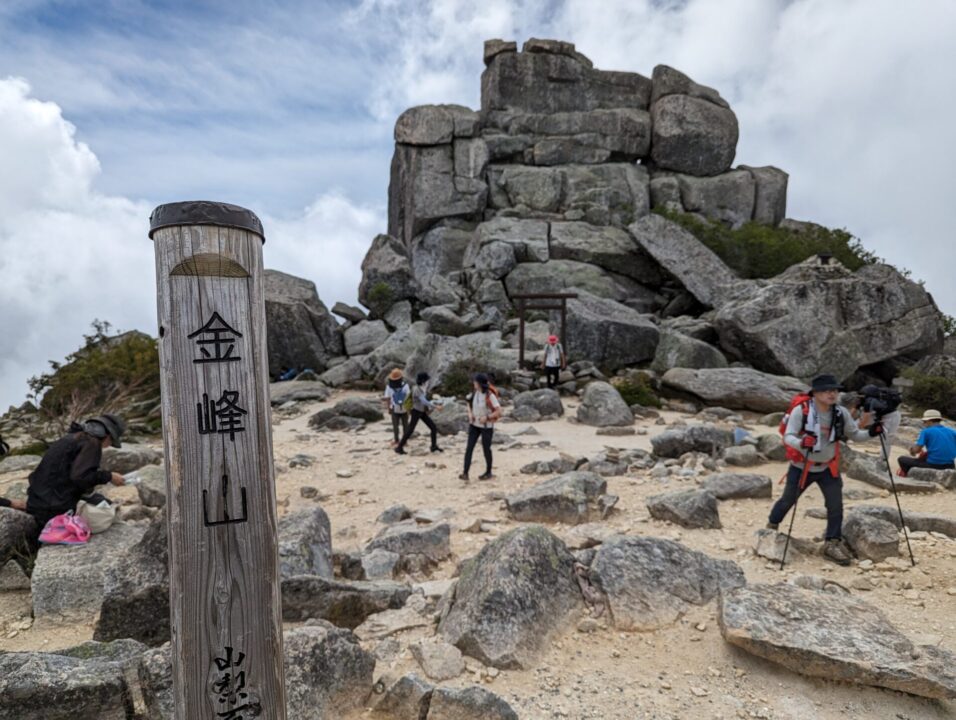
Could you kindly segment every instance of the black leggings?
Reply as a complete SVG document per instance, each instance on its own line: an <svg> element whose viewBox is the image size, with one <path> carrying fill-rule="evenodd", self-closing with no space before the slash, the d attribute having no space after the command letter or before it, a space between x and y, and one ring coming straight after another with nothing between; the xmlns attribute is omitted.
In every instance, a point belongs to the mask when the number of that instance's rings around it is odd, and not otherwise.
<svg viewBox="0 0 956 720"><path fill-rule="evenodd" d="M546 367L545 370L547 382L547 387L551 388L555 387L558 383L560 371L560 367Z"/></svg>
<svg viewBox="0 0 956 720"><path fill-rule="evenodd" d="M899 465L903 472L907 473L914 468L924 468L945 470L954 468L954 463L942 464L930 463L926 460L913 457L901 456L898 460Z"/></svg>
<svg viewBox="0 0 956 720"><path fill-rule="evenodd" d="M492 454L491 447L494 427L479 427L469 424L467 443L464 460L464 472L467 476L470 468L474 449L480 436L484 456L486 464L486 474L490 475L492 470Z"/></svg>
<svg viewBox="0 0 956 720"><path fill-rule="evenodd" d="M403 434L407 432L408 426L408 417L407 413L399 413L391 412L394 440L397 444L400 440L401 436L399 432L399 424L401 424Z"/></svg>
<svg viewBox="0 0 956 720"><path fill-rule="evenodd" d="M413 409L411 413L411 421L406 428L397 448L403 449L409 439L414 431L419 421L423 422L429 429L431 433L431 448L434 449L438 447L437 442L437 435L438 433L436 424L431 419L426 412L415 410Z"/></svg>
<svg viewBox="0 0 956 720"><path fill-rule="evenodd" d="M842 478L838 475L834 477L828 468L818 472L810 472L807 476L806 484L803 490L799 490L799 482L802 472L802 468L792 464L788 470L784 492L772 508L769 519L771 523L778 524L782 522L788 512L805 490L815 483L819 485L824 497L827 515L826 539L838 539L842 537L843 504L842 495Z"/></svg>

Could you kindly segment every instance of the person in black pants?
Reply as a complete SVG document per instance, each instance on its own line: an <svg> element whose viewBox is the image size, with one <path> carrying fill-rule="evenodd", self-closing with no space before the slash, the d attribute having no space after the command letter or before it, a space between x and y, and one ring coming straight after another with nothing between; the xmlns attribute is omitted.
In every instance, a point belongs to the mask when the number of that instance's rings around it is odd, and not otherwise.
<svg viewBox="0 0 956 720"><path fill-rule="evenodd" d="M413 402L410 421L395 451L399 454L405 454L404 448L420 420L428 427L431 433L431 452L443 452L442 448L437 445L437 427L427 414L437 406L427 398L427 386L430 376L423 371L416 376L416 385L412 394Z"/></svg>
<svg viewBox="0 0 956 720"><path fill-rule="evenodd" d="M542 368L545 370L548 388L554 388L558 383L561 370L566 367L566 358L561 344L560 344L556 335L550 335L544 353L542 360Z"/></svg>
<svg viewBox="0 0 956 720"><path fill-rule="evenodd" d="M913 446L909 450L911 457L901 456L898 460L902 475L905 476L912 468L924 468L945 470L954 468L954 458L956 458L956 430L942 424L942 416L939 411L931 409L924 412L922 419L924 427Z"/></svg>
<svg viewBox="0 0 956 720"><path fill-rule="evenodd" d="M473 379L473 392L469 399L468 413L469 419L469 429L465 454L463 471L458 478L467 483L469 479L469 472L475 446L480 438L487 470L477 479L482 480L492 480L492 455L491 446L494 430L494 423L501 417L501 408L497 393L491 385L488 375L479 372Z"/></svg>

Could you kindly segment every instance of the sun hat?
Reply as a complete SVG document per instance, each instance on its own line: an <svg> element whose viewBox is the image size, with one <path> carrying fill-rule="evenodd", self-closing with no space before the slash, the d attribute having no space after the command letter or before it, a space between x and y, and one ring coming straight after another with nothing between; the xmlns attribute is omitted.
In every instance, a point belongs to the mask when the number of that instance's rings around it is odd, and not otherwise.
<svg viewBox="0 0 956 720"><path fill-rule="evenodd" d="M109 435L111 439L111 443L114 448L121 448L121 437L125 431L125 424L119 416L109 413L92 418L86 421L84 428L87 432L95 437L103 438Z"/></svg>
<svg viewBox="0 0 956 720"><path fill-rule="evenodd" d="M549 335L548 340L549 344L556 344L558 341L558 337L555 335Z"/></svg>
<svg viewBox="0 0 956 720"><path fill-rule="evenodd" d="M389 375L389 380L401 380L403 377L403 371L399 368L394 368Z"/></svg>
<svg viewBox="0 0 956 720"><path fill-rule="evenodd" d="M826 374L815 377L811 382L810 394L817 392L822 392L830 390L838 390L842 391L844 389L841 383L837 380L835 376L829 374Z"/></svg>
<svg viewBox="0 0 956 720"><path fill-rule="evenodd" d="M941 413L937 410L933 409L928 409L923 413L922 418L923 422L934 420L941 421L942 417Z"/></svg>

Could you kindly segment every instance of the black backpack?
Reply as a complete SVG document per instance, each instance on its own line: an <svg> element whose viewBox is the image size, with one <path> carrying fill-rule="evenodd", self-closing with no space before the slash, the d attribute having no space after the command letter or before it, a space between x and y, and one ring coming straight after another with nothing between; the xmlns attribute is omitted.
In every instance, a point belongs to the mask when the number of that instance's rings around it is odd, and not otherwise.
<svg viewBox="0 0 956 720"><path fill-rule="evenodd" d="M9 453L10 449L8 444L3 441L2 437L0 437L0 457L1 457Z"/></svg>

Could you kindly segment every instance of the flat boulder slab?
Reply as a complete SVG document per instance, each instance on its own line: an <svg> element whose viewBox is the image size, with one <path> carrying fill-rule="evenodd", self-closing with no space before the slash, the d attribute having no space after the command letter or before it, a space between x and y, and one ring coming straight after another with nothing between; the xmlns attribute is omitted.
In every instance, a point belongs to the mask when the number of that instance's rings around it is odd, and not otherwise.
<svg viewBox="0 0 956 720"><path fill-rule="evenodd" d="M717 255L681 226L657 214L648 214L626 228L640 247L652 257L690 293L698 302L709 307L717 307L727 294L728 288L740 283L740 279Z"/></svg>
<svg viewBox="0 0 956 720"><path fill-rule="evenodd" d="M605 541L597 550L590 569L590 578L595 587L605 595L615 628L630 631L649 631L672 624L682 617L691 607L705 605L722 592L745 585L745 578L742 569L731 561L714 559L674 541L650 537L615 536Z"/></svg>
<svg viewBox="0 0 956 720"><path fill-rule="evenodd" d="M94 640L107 641L130 638L152 646L160 645L170 640L169 573L168 569L167 526L165 513L152 522L141 539L116 561L106 573L104 581L104 594L94 631Z"/></svg>
<svg viewBox="0 0 956 720"><path fill-rule="evenodd" d="M103 720L126 720L131 702L130 678L136 678L137 657L147 648L132 640L122 640L111 643L87 642L73 648L51 653L41 652L13 652L0 654L0 720L71 720L81 717Z"/></svg>
<svg viewBox="0 0 956 720"><path fill-rule="evenodd" d="M450 680L459 676L465 669L464 659L458 648L443 641L423 640L410 645L409 649L412 655L427 676L431 679L439 681Z"/></svg>
<svg viewBox="0 0 956 720"><path fill-rule="evenodd" d="M806 390L806 385L797 378L773 375L748 368L704 368L700 369L674 368L665 372L661 379L662 384L667 388L693 396L709 405L718 405L731 409L767 413L786 409L793 396Z"/></svg>
<svg viewBox="0 0 956 720"><path fill-rule="evenodd" d="M733 446L734 440L732 432L710 424L702 424L670 429L652 438L651 442L654 455L663 458L677 458L689 452L701 452L713 455L721 454L726 448Z"/></svg>
<svg viewBox="0 0 956 720"><path fill-rule="evenodd" d="M928 513L921 513L904 510L903 515L906 526L910 531L937 532L956 539L956 518ZM880 519L891 524L898 530L902 529L899 513L896 507L880 505L858 505L848 509L847 518L855 514L865 515Z"/></svg>
<svg viewBox="0 0 956 720"><path fill-rule="evenodd" d="M13 473L23 473L31 471L37 467L42 459L40 455L14 455L0 459L0 474Z"/></svg>
<svg viewBox="0 0 956 720"><path fill-rule="evenodd" d="M723 354L715 347L701 340L688 336L676 331L665 329L661 331L660 340L650 369L660 374L664 374L673 368L689 368L693 369L712 368L726 368L728 363Z"/></svg>
<svg viewBox="0 0 956 720"><path fill-rule="evenodd" d="M306 401L324 402L329 399L332 390L323 383L315 381L293 381L273 383L269 386L272 407L279 406L291 401L299 402Z"/></svg>
<svg viewBox="0 0 956 720"><path fill-rule="evenodd" d="M789 565L802 559L806 556L811 556L819 554L817 545L811 541L795 537L791 537L788 545L786 534L767 528L761 528L754 532L753 550L754 554L777 563L784 561ZM786 556L784 557L784 548L786 548Z"/></svg>
<svg viewBox="0 0 956 720"><path fill-rule="evenodd" d="M654 357L660 337L660 330L649 317L622 302L625 298L619 296L609 297L603 295L592 285L576 282L573 287L566 285L568 293L576 293L578 297L567 300L567 329L569 337L575 339L568 349L570 361L586 360L612 370L630 366L650 360ZM654 294L637 286L625 294L632 299L645 296L650 305L654 305Z"/></svg>
<svg viewBox="0 0 956 720"><path fill-rule="evenodd" d="M943 470L927 468L913 468L908 473L906 478L901 479L908 480L927 483L935 483L949 490L956 490L956 470Z"/></svg>
<svg viewBox="0 0 956 720"><path fill-rule="evenodd" d="M523 392L516 395L513 401L515 409L526 407L530 407L537 411L541 417L556 417L564 415L564 408L559 393L554 389L541 389Z"/></svg>
<svg viewBox="0 0 956 720"><path fill-rule="evenodd" d="M497 695L479 686L472 686L460 689L443 687L435 689L432 695L427 720L518 720L519 716L507 702Z"/></svg>
<svg viewBox="0 0 956 720"><path fill-rule="evenodd" d="M128 550L140 541L147 529L132 524L114 523L109 530L92 536L89 542L83 545L44 545L37 555L31 579L31 585L34 617L38 622L53 624L92 621L102 606L106 590L107 577L114 567L122 562Z"/></svg>
<svg viewBox="0 0 956 720"><path fill-rule="evenodd" d="M599 518L601 513L597 505L599 498L606 493L607 483L601 476L591 472L572 471L540 483L507 497L505 501L509 515L516 520L528 522L557 522L573 525L587 522Z"/></svg>
<svg viewBox="0 0 956 720"><path fill-rule="evenodd" d="M321 507L315 507L310 509L291 513L281 518L278 524L279 541L278 546L280 577L287 578L299 575L313 575L329 578L333 575L331 536L331 528L328 516Z"/></svg>
<svg viewBox="0 0 956 720"><path fill-rule="evenodd" d="M700 488L711 493L719 500L724 500L750 498L772 498L772 479L766 476L757 474L727 473L719 473L706 477Z"/></svg>
<svg viewBox="0 0 956 720"><path fill-rule="evenodd" d="M414 673L410 673L401 677L386 689L382 697L374 706L372 715L412 720L421 720L426 719L434 689L432 684Z"/></svg>
<svg viewBox="0 0 956 720"><path fill-rule="evenodd" d="M918 646L893 626L878 608L852 596L807 590L784 584L759 584L742 587L723 593L719 605L718 620L723 637L728 643L801 674L863 685L882 687L934 699L956 699L956 655L935 646Z"/></svg>
<svg viewBox="0 0 956 720"><path fill-rule="evenodd" d="M893 491L894 487L897 492L910 493L932 493L941 490L941 486L925 475L917 473L915 469L909 473L909 477L899 477L894 474L893 483L891 483L887 466L881 458L851 448L845 444L841 444L840 471L849 477L887 491Z"/></svg>
<svg viewBox="0 0 956 720"><path fill-rule="evenodd" d="M899 555L899 529L893 522L870 515L857 512L849 512L843 524L843 537L858 558L871 560L877 562Z"/></svg>
<svg viewBox="0 0 956 720"><path fill-rule="evenodd" d="M533 666L534 660L570 613L582 605L581 593L574 579L574 558L558 538L540 526L525 526L511 531L485 546L476 556L462 564L458 583L450 600L450 608L440 623L439 632L445 640L459 648L463 653L500 669L525 669Z"/></svg>
<svg viewBox="0 0 956 720"><path fill-rule="evenodd" d="M396 553L400 556L400 568L409 573L428 569L436 565L450 556L450 525L446 523L435 523L420 525L413 519L396 523L385 528L367 545L366 551L381 549Z"/></svg>
<svg viewBox="0 0 956 720"><path fill-rule="evenodd" d="M148 465L159 465L162 461L162 454L154 449L143 445L125 444L121 449L110 447L103 450L100 469L121 474L126 474L140 469Z"/></svg>
<svg viewBox="0 0 956 720"><path fill-rule="evenodd" d="M315 618L325 620L338 627L353 629L359 626L371 615L388 610L402 608L413 590L409 585L388 580L368 581L350 581L312 576L296 576L283 579L281 585L283 619L287 621L299 621Z"/></svg>
<svg viewBox="0 0 956 720"><path fill-rule="evenodd" d="M0 507L0 563L4 563L11 558L20 557L27 558L31 553L28 538L37 532L36 523L32 515L12 508Z"/></svg>
<svg viewBox="0 0 956 720"><path fill-rule="evenodd" d="M577 418L580 423L599 427L632 425L634 420L631 410L620 394L618 390L608 383L601 381L596 381L588 384L584 391L583 397L577 411Z"/></svg>
<svg viewBox="0 0 956 720"><path fill-rule="evenodd" d="M649 512L653 518L677 524L683 527L692 528L718 529L722 527L720 522L717 499L714 495L705 490L691 489L693 490L670 492L647 497L646 504Z"/></svg>

